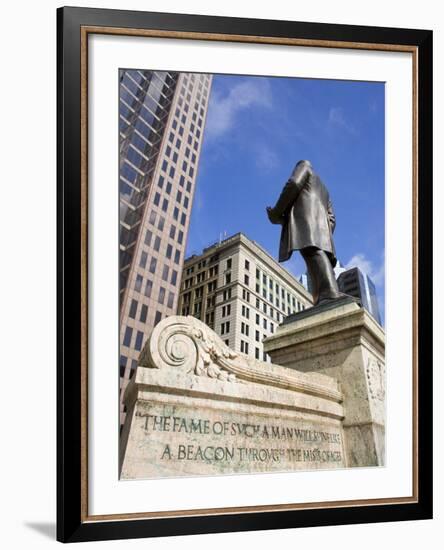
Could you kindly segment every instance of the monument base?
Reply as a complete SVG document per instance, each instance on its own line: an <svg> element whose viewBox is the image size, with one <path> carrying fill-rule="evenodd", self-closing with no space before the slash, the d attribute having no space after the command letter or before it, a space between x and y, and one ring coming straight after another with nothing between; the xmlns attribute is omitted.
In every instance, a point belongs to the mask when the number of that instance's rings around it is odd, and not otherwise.
<svg viewBox="0 0 444 550"><path fill-rule="evenodd" d="M258 361L245 355L233 352L205 325L192 317L169 317L157 325L140 356L137 370L127 389L125 398L128 411L121 439L121 479L133 479L195 475L209 475L342 468L348 465L344 450L342 394L335 379L318 373L304 373Z"/></svg>
<svg viewBox="0 0 444 550"><path fill-rule="evenodd" d="M264 349L270 356L274 363L305 373L323 373L335 378L340 384L344 399L343 403L345 416L343 423L345 447L348 466L379 466L385 464L385 338L383 329L364 309L354 302L345 299L337 302L333 307L310 308L294 316L279 326L275 334L264 340Z"/></svg>

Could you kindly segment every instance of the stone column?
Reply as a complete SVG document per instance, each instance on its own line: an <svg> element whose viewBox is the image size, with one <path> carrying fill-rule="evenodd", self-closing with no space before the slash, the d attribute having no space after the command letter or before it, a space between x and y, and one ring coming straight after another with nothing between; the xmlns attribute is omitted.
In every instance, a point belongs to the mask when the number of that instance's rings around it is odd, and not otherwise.
<svg viewBox="0 0 444 550"><path fill-rule="evenodd" d="M385 465L385 333L379 324L369 315L367 311L354 302L345 300L334 307L314 307L294 315L278 328L275 334L264 340L264 349L270 356L274 363L305 373L312 372L326 374L336 379L340 384L344 399L343 403L345 416L343 423L346 458L348 467Z"/></svg>

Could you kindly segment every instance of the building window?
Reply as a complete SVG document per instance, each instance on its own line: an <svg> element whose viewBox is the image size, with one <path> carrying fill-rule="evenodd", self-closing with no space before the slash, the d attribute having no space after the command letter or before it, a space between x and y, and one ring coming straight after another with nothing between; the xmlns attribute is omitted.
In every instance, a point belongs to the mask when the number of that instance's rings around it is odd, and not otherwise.
<svg viewBox="0 0 444 550"><path fill-rule="evenodd" d="M230 289L224 290L223 293L223 301L225 301L231 298L231 287Z"/></svg>
<svg viewBox="0 0 444 550"><path fill-rule="evenodd" d="M133 329L130 327L126 327L123 343L124 346L129 347L130 347L132 337L132 333Z"/></svg>
<svg viewBox="0 0 444 550"><path fill-rule="evenodd" d="M147 262L148 256L146 252L142 251L140 259L139 265L141 268L145 268Z"/></svg>
<svg viewBox="0 0 444 550"><path fill-rule="evenodd" d="M247 354L249 353L249 346L248 342L241 340L241 352Z"/></svg>
<svg viewBox="0 0 444 550"><path fill-rule="evenodd" d="M145 239L144 241L145 245L150 246L152 237L152 232L149 230L147 230L145 235Z"/></svg>
<svg viewBox="0 0 444 550"><path fill-rule="evenodd" d="M241 310L242 312L242 316L246 317L248 320L249 316L249 308L247 306L243 305Z"/></svg>
<svg viewBox="0 0 444 550"><path fill-rule="evenodd" d="M247 260L245 260L245 270L249 271L250 266L250 262Z"/></svg>
<svg viewBox="0 0 444 550"><path fill-rule="evenodd" d="M260 358L260 349L256 347L255 350L255 358L259 360Z"/></svg>
<svg viewBox="0 0 444 550"><path fill-rule="evenodd" d="M208 284L208 292L213 292L216 288L216 281L213 281Z"/></svg>
<svg viewBox="0 0 444 550"><path fill-rule="evenodd" d="M231 304L229 304L227 305L222 307L222 317L225 317L230 315L231 313Z"/></svg>
<svg viewBox="0 0 444 550"><path fill-rule="evenodd" d="M231 269L232 265L232 260L231 258L227 260L226 264L226 268L227 270Z"/></svg>
<svg viewBox="0 0 444 550"><path fill-rule="evenodd" d="M137 274L135 283L134 287L135 291L140 292L142 286L143 278L140 274Z"/></svg>
<svg viewBox="0 0 444 550"><path fill-rule="evenodd" d="M172 252L173 248L171 244L168 244L167 246L166 253L166 257L169 259L171 259L172 255Z"/></svg>
<svg viewBox="0 0 444 550"><path fill-rule="evenodd" d="M176 285L177 281L177 274L178 274L176 270L172 270L171 279L170 283L174 286Z"/></svg>
<svg viewBox="0 0 444 550"><path fill-rule="evenodd" d="M259 331L256 330L255 333L255 340L258 342L260 342L260 335Z"/></svg>
<svg viewBox="0 0 444 550"><path fill-rule="evenodd" d="M164 303L165 295L165 289L164 287L160 287L159 292L158 299L158 303L162 305Z"/></svg>
<svg viewBox="0 0 444 550"><path fill-rule="evenodd" d="M267 319L265 318L263 318L263 328L266 329L267 329Z"/></svg>
<svg viewBox="0 0 444 550"><path fill-rule="evenodd" d="M172 225L171 224L169 236L172 239L174 239L176 231L176 226Z"/></svg>
<svg viewBox="0 0 444 550"><path fill-rule="evenodd" d="M171 193L172 185L172 183L170 182L168 182L166 188L166 193L169 194Z"/></svg>
<svg viewBox="0 0 444 550"><path fill-rule="evenodd" d="M160 311L156 311L154 323L154 327L155 326L161 321L162 317L162 313Z"/></svg>
<svg viewBox="0 0 444 550"><path fill-rule="evenodd" d="M150 297L151 295L153 283L152 281L148 279L146 282L145 291L145 295L146 297Z"/></svg>
<svg viewBox="0 0 444 550"><path fill-rule="evenodd" d="M131 302L130 308L129 311L129 317L135 320L137 311L138 303L137 301L133 299Z"/></svg>
<svg viewBox="0 0 444 550"><path fill-rule="evenodd" d="M142 347L143 336L143 332L139 331L138 331L136 336L135 345L135 349L138 351L140 351Z"/></svg>
<svg viewBox="0 0 444 550"><path fill-rule="evenodd" d="M148 309L147 305L142 305L140 315L140 322L145 323L147 318Z"/></svg>
<svg viewBox="0 0 444 550"><path fill-rule="evenodd" d="M154 274L156 270L157 263L157 259L153 257L151 259L149 271Z"/></svg>
<svg viewBox="0 0 444 550"><path fill-rule="evenodd" d="M156 236L154 243L154 247L153 247L155 251L159 251L161 242L161 238L158 236Z"/></svg>
<svg viewBox="0 0 444 550"><path fill-rule="evenodd" d="M158 225L158 229L161 231L163 231L164 226L165 222L165 218L161 216L160 215Z"/></svg>
<svg viewBox="0 0 444 550"><path fill-rule="evenodd" d="M167 281L168 279L169 271L169 267L168 265L164 265L162 275L162 280Z"/></svg>
<svg viewBox="0 0 444 550"><path fill-rule="evenodd" d="M198 298L202 298L203 294L203 286L199 286L195 291L195 297Z"/></svg>
<svg viewBox="0 0 444 550"><path fill-rule="evenodd" d="M274 333L274 326L270 321L270 332L273 333Z"/></svg>
<svg viewBox="0 0 444 550"><path fill-rule="evenodd" d="M259 314L256 314L256 324L258 324L259 326L260 322L260 318Z"/></svg>
<svg viewBox="0 0 444 550"><path fill-rule="evenodd" d="M167 212L168 207L168 203L169 204L167 199L165 198L163 201L162 206L162 210L163 212Z"/></svg>
<svg viewBox="0 0 444 550"><path fill-rule="evenodd" d="M167 305L169 308L173 308L174 300L174 294L173 292L169 292L168 297Z"/></svg>
<svg viewBox="0 0 444 550"><path fill-rule="evenodd" d="M244 277L244 284L247 286L249 286L249 276L245 274Z"/></svg>
<svg viewBox="0 0 444 550"><path fill-rule="evenodd" d="M230 284L231 282L231 273L227 273L225 276L225 284Z"/></svg>
<svg viewBox="0 0 444 550"><path fill-rule="evenodd" d="M180 250L176 250L175 252L174 261L176 264L179 264L180 260Z"/></svg>
<svg viewBox="0 0 444 550"><path fill-rule="evenodd" d="M230 321L228 321L221 324L221 335L223 335L229 333L230 329Z"/></svg>

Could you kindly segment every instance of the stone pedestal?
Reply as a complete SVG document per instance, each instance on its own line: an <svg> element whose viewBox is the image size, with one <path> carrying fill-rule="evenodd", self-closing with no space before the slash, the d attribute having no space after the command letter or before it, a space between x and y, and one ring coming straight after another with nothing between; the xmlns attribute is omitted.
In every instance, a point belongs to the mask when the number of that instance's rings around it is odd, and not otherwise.
<svg viewBox="0 0 444 550"><path fill-rule="evenodd" d="M205 475L338 468L348 466L344 451L342 421L343 417L342 396L337 380L320 373L305 373L259 361L229 349L211 329L192 317L175 316L165 319L157 325L141 354L137 370L126 391L125 398L128 411L120 442L121 479L133 479L193 475Z"/></svg>
<svg viewBox="0 0 444 550"><path fill-rule="evenodd" d="M344 399L343 403L345 417L343 423L345 446L348 467L385 465L385 334L379 324L361 307L354 302L345 300L326 308L313 308L294 315L289 321L279 326L275 334L264 340L264 349L270 356L274 363L305 373L322 373L335 378L340 384Z"/></svg>

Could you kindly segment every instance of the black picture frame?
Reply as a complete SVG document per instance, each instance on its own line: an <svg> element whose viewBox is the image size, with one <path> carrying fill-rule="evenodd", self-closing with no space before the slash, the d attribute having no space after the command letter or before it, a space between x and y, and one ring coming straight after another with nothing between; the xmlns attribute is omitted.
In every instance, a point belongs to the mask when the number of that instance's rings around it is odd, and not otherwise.
<svg viewBox="0 0 444 550"><path fill-rule="evenodd" d="M57 10L57 121L58 143L57 155L58 201L58 307L57 454L57 540L69 542L288 528L329 525L427 519L432 517L432 175L432 31L375 27L161 13L66 7ZM416 135L415 146L417 189L417 232L415 261L417 266L415 319L417 370L413 403L417 413L414 428L417 491L414 498L396 502L384 501L351 505L344 503L326 507L315 503L302 507L258 510L245 512L225 509L223 513L158 514L146 517L123 516L119 519L89 516L85 499L87 476L85 469L85 412L86 395L82 380L82 372L87 346L87 332L84 325L87 267L83 238L86 227L82 181L87 166L81 139L86 123L82 113L82 30L86 28L102 28L151 30L181 33L202 33L225 36L228 41L232 36L298 40L313 45L320 41L326 46L361 44L381 49L403 46L416 53Z"/></svg>

